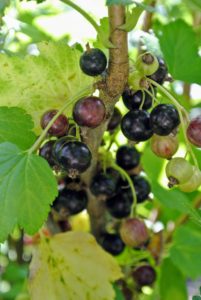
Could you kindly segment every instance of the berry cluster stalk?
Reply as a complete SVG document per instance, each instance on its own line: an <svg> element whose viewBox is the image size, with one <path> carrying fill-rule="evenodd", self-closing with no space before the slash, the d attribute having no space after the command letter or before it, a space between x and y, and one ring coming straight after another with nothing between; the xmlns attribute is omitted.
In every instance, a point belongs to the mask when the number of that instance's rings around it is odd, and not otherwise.
<svg viewBox="0 0 201 300"><path fill-rule="evenodd" d="M108 74L105 83L103 83L103 88L100 92L100 97L104 102L108 116L105 122L95 129L86 129L83 134L84 142L88 145L93 155L91 167L83 174L82 179L88 187L96 171L98 156L98 149L101 143L103 135L113 111L115 103L117 102L123 91L127 82L128 76L128 55L127 36L127 32L119 29L118 28L125 23L125 7L120 5L113 5L108 8L110 31L110 41L116 47L109 49L109 59ZM92 232L97 238L105 225L105 207L103 201L99 201L88 191L89 202L88 211L90 218Z"/></svg>

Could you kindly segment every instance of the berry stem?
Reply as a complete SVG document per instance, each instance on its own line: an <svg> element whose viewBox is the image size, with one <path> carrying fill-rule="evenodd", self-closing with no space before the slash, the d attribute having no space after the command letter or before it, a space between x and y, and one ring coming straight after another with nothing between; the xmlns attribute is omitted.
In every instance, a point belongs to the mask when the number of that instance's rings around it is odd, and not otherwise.
<svg viewBox="0 0 201 300"><path fill-rule="evenodd" d="M84 10L82 8L71 1L69 0L62 0L62 2L70 6L78 12L93 26L97 32L99 31L99 27L98 25L90 15Z"/></svg>
<svg viewBox="0 0 201 300"><path fill-rule="evenodd" d="M91 93L93 90L92 85L88 86L84 89L80 91L73 97L72 97L70 101L66 101L65 103L57 113L51 120L48 124L46 128L44 129L39 137L36 141L28 151L28 154L31 154L36 151L40 146L42 142L45 138L47 134L48 131L56 120L64 111L65 110L77 100Z"/></svg>
<svg viewBox="0 0 201 300"><path fill-rule="evenodd" d="M130 216L133 217L137 216L136 215L137 199L135 188L133 183L130 177L127 173L126 171L116 164L117 163L112 162L111 167L117 170L122 176L123 177L127 180L131 189L132 194L133 198L133 202L132 204Z"/></svg>
<svg viewBox="0 0 201 300"><path fill-rule="evenodd" d="M145 100L145 92L146 91L142 90L142 102L139 108L141 110L142 110Z"/></svg>
<svg viewBox="0 0 201 300"><path fill-rule="evenodd" d="M193 160L195 166L198 168L198 163L191 146L188 140L186 133L186 127L184 117L182 113L182 111L185 115L187 121L189 124L189 118L188 114L183 106L181 106L178 102L173 96L170 92L153 80L149 78L146 79L151 83L151 84L156 86L169 100L173 102L176 107L178 111L181 123L183 133L187 149Z"/></svg>

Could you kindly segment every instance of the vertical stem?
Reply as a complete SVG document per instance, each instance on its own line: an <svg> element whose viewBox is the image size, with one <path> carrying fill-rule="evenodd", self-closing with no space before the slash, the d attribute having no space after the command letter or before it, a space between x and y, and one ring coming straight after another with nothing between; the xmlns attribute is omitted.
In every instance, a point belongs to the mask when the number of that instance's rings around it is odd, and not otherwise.
<svg viewBox="0 0 201 300"><path fill-rule="evenodd" d="M110 30L110 40L115 47L109 50L109 58L108 75L105 84L105 88L101 91L100 96L105 104L107 113L105 122L95 129L90 129L82 130L83 135L83 139L87 144L93 155L91 167L83 174L82 179L88 187L96 171L98 159L98 149L101 143L104 131L106 130L109 119L113 111L115 103L117 102L125 87L128 77L128 56L127 33L124 31L117 28L125 23L125 7L120 5L113 5L108 7ZM88 211L90 218L92 233L97 237L99 236L105 225L105 206L103 201L97 199L88 191L89 202L88 207Z"/></svg>

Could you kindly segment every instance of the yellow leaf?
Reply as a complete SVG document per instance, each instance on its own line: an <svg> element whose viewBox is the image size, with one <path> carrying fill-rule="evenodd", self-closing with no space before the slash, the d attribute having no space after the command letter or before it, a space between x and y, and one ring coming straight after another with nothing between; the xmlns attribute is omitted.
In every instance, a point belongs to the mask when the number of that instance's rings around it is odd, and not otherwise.
<svg viewBox="0 0 201 300"><path fill-rule="evenodd" d="M123 276L122 275L121 270L112 256L105 252L97 243L94 237L88 233L80 232L68 232L66 233L58 234L49 239L43 239L34 253L30 267L30 278L29 287L31 298L31 300L114 300L115 294L111 283Z"/></svg>

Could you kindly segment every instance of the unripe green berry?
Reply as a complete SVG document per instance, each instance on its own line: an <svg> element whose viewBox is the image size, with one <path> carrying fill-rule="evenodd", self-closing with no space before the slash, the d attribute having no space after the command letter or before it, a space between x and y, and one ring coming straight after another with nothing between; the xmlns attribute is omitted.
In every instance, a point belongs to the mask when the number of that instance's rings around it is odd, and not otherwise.
<svg viewBox="0 0 201 300"><path fill-rule="evenodd" d="M146 78L142 75L143 74L137 71L132 72L129 76L128 83L129 85L132 89L137 91L142 89L145 88L149 88L149 85L147 81L146 82Z"/></svg>
<svg viewBox="0 0 201 300"><path fill-rule="evenodd" d="M136 66L137 70L146 76L150 76L151 75L157 71L159 67L159 63L157 58L153 55L150 53L148 52L138 57L138 59L136 63Z"/></svg>
<svg viewBox="0 0 201 300"><path fill-rule="evenodd" d="M198 168L194 166L193 169L193 174L187 182L178 186L181 191L186 192L192 192L198 189L198 188L201 184L201 172Z"/></svg>
<svg viewBox="0 0 201 300"><path fill-rule="evenodd" d="M169 187L171 187L175 185L186 183L190 178L193 174L193 172L194 170L192 165L182 157L178 157L171 159L168 163L166 167L166 174L169 180Z"/></svg>

